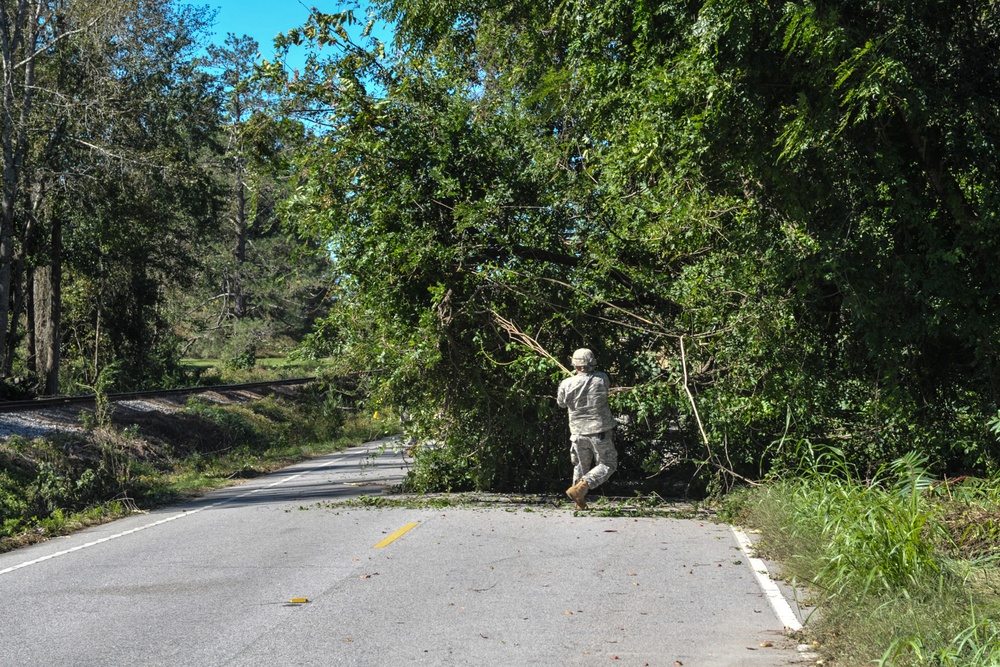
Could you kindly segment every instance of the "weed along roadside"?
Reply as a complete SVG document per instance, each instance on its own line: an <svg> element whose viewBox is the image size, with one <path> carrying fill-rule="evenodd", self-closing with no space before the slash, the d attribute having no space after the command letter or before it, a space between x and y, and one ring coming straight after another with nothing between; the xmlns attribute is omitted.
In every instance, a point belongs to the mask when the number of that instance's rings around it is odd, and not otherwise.
<svg viewBox="0 0 1000 667"><path fill-rule="evenodd" d="M267 392L213 392L185 400L129 401L95 410L60 415L61 429L39 435L37 427L28 435L13 434L0 441L0 551L6 551L86 527L188 498L281 468L299 460L336 451L395 432L399 423L390 417L374 421L367 415L342 410L337 397L309 385L299 388L286 387Z"/></svg>
<svg viewBox="0 0 1000 667"><path fill-rule="evenodd" d="M1000 486L995 479L939 480L930 475L926 459L914 454L901 457L865 480L838 451L808 448L797 469L775 476L759 488L741 491L726 499L728 517L759 529L762 539L755 546L761 555L781 563L781 575L792 582L806 585L819 614L806 622L806 635L831 664L892 666L943 665L982 667L1000 664Z"/></svg>

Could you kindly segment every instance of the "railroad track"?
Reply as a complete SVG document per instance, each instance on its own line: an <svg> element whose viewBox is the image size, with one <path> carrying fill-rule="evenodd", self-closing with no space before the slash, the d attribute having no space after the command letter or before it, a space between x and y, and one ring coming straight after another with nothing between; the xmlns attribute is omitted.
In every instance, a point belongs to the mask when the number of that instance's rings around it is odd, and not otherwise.
<svg viewBox="0 0 1000 667"><path fill-rule="evenodd" d="M234 384L188 387L184 388L115 393L109 393L105 395L110 402L145 399L172 396L194 395L200 393L210 392L250 390L268 387L308 384L318 378L312 377L286 379ZM25 412L69 405L88 405L96 402L96 393L76 396L62 396L48 397L26 400L0 401L0 413Z"/></svg>

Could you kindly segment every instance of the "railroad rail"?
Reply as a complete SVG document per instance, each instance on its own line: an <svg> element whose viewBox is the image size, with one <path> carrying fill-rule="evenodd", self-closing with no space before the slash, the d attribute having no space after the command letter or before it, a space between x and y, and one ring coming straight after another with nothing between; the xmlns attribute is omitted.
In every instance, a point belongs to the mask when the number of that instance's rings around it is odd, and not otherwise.
<svg viewBox="0 0 1000 667"><path fill-rule="evenodd" d="M200 386L183 388L114 393L104 394L110 402L203 393L213 391L234 391L254 389L265 387L307 384L319 378L313 377L306 377L235 384ZM67 405L95 403L97 394L85 394L87 395L46 397L26 400L0 401L0 413L23 412Z"/></svg>

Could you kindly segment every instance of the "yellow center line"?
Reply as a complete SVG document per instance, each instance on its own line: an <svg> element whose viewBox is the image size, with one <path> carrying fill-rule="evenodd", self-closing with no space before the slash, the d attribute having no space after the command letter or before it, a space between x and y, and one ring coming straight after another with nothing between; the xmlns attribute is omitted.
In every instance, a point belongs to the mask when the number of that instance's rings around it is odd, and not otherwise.
<svg viewBox="0 0 1000 667"><path fill-rule="evenodd" d="M379 549L387 546L420 524L417 522L408 524L372 547L378 549Z"/></svg>

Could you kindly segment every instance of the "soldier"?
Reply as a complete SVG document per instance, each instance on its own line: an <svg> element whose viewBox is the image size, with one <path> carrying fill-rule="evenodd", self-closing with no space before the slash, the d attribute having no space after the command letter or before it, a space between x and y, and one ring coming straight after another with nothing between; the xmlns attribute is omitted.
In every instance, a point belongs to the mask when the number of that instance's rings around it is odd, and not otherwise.
<svg viewBox="0 0 1000 667"><path fill-rule="evenodd" d="M614 446L613 433L616 424L608 403L610 380L604 372L595 372L596 358L591 350L582 347L574 352L571 362L576 372L573 376L562 381L558 387L557 400L558 405L568 409L574 484L565 493L573 500L577 509L586 509L585 497L588 491L604 483L617 468L617 453Z"/></svg>

